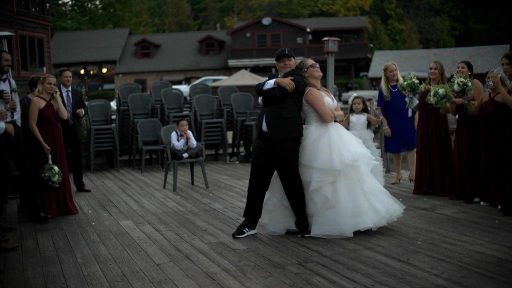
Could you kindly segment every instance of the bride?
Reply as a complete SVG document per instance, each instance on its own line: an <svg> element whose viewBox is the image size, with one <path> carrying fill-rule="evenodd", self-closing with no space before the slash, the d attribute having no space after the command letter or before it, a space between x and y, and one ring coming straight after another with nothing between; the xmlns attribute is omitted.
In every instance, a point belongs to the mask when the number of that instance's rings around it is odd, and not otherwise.
<svg viewBox="0 0 512 288"><path fill-rule="evenodd" d="M302 110L305 123L299 158L299 167L306 196L307 211L311 227L311 236L330 238L339 237L352 237L354 231L370 229L374 230L399 218L405 207L382 186L382 166L358 138L354 136L340 124L335 122L342 120L343 115L330 91L321 86L322 73L318 64L311 59L306 58L297 65L308 81ZM288 230L294 228L294 215L289 205L278 176L274 174L269 190L266 195L261 221L262 227L268 234L283 234Z"/></svg>

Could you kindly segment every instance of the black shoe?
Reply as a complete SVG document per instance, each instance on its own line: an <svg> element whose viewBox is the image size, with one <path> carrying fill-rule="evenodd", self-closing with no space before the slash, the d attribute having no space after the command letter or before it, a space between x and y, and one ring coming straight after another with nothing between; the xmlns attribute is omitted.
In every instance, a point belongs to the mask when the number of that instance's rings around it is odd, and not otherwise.
<svg viewBox="0 0 512 288"><path fill-rule="evenodd" d="M79 189L78 187L76 191L79 192L91 192L91 190L85 187L80 187Z"/></svg>
<svg viewBox="0 0 512 288"><path fill-rule="evenodd" d="M297 235L299 234L299 230L294 228L295 229L288 229L285 231L285 235Z"/></svg>
<svg viewBox="0 0 512 288"><path fill-rule="evenodd" d="M244 222L242 222L232 234L232 237L236 239L238 238L242 238L251 235L256 234L257 232L255 228L249 228L249 225L248 225L245 220Z"/></svg>
<svg viewBox="0 0 512 288"><path fill-rule="evenodd" d="M311 231L308 229L304 230L299 230L297 235L298 235L299 238L303 238L310 237L311 235Z"/></svg>

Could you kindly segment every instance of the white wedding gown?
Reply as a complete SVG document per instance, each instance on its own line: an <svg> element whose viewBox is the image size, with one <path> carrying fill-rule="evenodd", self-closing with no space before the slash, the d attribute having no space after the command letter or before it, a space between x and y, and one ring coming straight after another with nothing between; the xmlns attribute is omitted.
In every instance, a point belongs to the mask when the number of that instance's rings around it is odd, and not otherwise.
<svg viewBox="0 0 512 288"><path fill-rule="evenodd" d="M324 123L312 107L304 103L303 112L306 122L300 150L299 167L304 187L306 200L307 212L311 227L311 236L331 238L338 237L352 237L354 231L372 229L374 230L395 220L403 214L404 206L387 191L381 184L382 168L380 164L358 138L353 135L341 125L337 123ZM284 192L278 176L275 173L266 196L259 228L268 234L284 234L287 229L294 229L295 218ZM326 94L324 100L327 106L334 110L337 105L333 97Z"/></svg>

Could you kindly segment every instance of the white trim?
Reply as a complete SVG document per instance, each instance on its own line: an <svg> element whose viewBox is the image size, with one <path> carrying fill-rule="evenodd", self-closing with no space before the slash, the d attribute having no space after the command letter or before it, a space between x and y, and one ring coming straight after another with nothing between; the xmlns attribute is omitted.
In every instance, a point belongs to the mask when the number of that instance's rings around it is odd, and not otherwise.
<svg viewBox="0 0 512 288"><path fill-rule="evenodd" d="M231 67L243 67L262 66L275 66L276 63L274 58L248 58L246 59L228 59L228 66ZM301 61L304 57L297 57L296 60L297 62Z"/></svg>

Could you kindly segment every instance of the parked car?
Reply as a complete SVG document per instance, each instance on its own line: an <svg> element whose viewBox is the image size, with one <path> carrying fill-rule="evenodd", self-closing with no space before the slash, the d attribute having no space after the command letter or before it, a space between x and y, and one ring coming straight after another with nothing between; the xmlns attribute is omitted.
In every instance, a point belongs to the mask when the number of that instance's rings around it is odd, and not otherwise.
<svg viewBox="0 0 512 288"><path fill-rule="evenodd" d="M185 85L173 85L173 88L176 88L182 91L184 96L188 98L189 96L189 92L190 86L191 86L195 84L201 83L209 85L215 82L228 78L228 76L204 76L194 81L189 85L183 84Z"/></svg>

